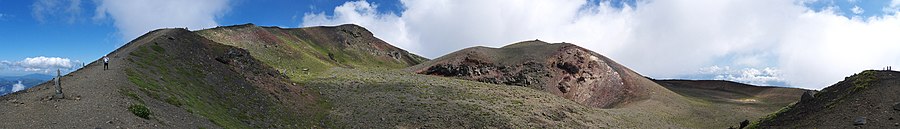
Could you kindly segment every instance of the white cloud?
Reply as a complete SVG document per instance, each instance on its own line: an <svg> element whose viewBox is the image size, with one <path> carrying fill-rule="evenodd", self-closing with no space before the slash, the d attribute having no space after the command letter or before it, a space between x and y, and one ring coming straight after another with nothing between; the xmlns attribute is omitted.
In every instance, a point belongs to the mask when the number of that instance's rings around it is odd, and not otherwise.
<svg viewBox="0 0 900 129"><path fill-rule="evenodd" d="M25 89L25 86L23 85L21 81L20 81L16 84L12 85L11 92L15 92L20 91Z"/></svg>
<svg viewBox="0 0 900 129"><path fill-rule="evenodd" d="M229 0L127 0L95 0L97 6L94 19L99 20L107 19L107 16L113 20L115 25L123 36L124 39L133 39L152 30L161 28L174 27L186 27L190 29L203 29L217 26L218 24L215 20L229 10Z"/></svg>
<svg viewBox="0 0 900 129"><path fill-rule="evenodd" d="M39 57L35 57L27 58L23 60L14 62L8 61L0 61L0 70L8 70L19 71L34 72L51 73L58 69L67 71L75 69L77 66L75 65L82 61L73 60L66 58L37 56Z"/></svg>
<svg viewBox="0 0 900 129"><path fill-rule="evenodd" d="M712 78L705 78L703 79L726 80L744 83L756 85L770 85L784 83L785 81L781 72L777 69L768 67L760 69L753 68L733 69L731 67L727 66L722 67L713 65L709 67L701 68L699 73L703 75L712 76Z"/></svg>
<svg viewBox="0 0 900 129"><path fill-rule="evenodd" d="M77 21L80 17L82 13L81 6L81 0L36 0L32 5L32 16L39 22L46 22L51 19L47 18L58 17L65 18L64 20L69 23L73 23Z"/></svg>
<svg viewBox="0 0 900 129"><path fill-rule="evenodd" d="M864 13L864 10L858 6L853 6L855 7L851 8L852 13L856 14L860 14Z"/></svg>
<svg viewBox="0 0 900 129"><path fill-rule="evenodd" d="M900 66L900 41L895 35L900 33L900 17L895 13L886 13L884 17L857 18L846 18L828 7L822 11L814 11L802 5L811 1L768 0L734 1L710 0L676 0L642 1L635 7L615 8L606 3L596 4L581 0L534 1L526 2L512 0L506 1L459 0L449 1L438 0L416 1L400 0L405 9L399 14L377 12L375 6L367 2L348 2L334 9L334 15L329 16L322 13L307 13L301 26L332 25L347 23L356 23L373 31L377 37L421 55L432 58L460 49L479 45L496 47L519 41L538 39L554 42L570 42L601 53L645 75L660 78L668 78L697 73L697 69L712 65L733 66L752 66L762 73L769 69L779 69L780 77L794 86L817 89L830 85L853 73L866 69L875 69L888 65ZM726 57L738 57L735 62L720 62ZM760 53L771 53L765 59L757 58ZM893 0L892 5L896 7L900 0ZM743 73L734 78L742 78ZM747 70L752 76L753 70Z"/></svg>
<svg viewBox="0 0 900 129"><path fill-rule="evenodd" d="M364 26L371 31L376 34L376 36L382 39L391 39L389 41L395 45L402 46L408 50L418 50L421 46L412 42L404 21L398 16L392 13L378 13L376 9L378 6L364 1L358 1L356 2L348 2L334 9L334 16L328 16L323 13L306 13L303 17L303 26L313 26L332 25L352 23Z"/></svg>
<svg viewBox="0 0 900 129"><path fill-rule="evenodd" d="M17 63L21 66L28 68L70 68L75 67L73 63L70 59L66 58L54 57L47 57L41 56L37 57L27 58Z"/></svg>

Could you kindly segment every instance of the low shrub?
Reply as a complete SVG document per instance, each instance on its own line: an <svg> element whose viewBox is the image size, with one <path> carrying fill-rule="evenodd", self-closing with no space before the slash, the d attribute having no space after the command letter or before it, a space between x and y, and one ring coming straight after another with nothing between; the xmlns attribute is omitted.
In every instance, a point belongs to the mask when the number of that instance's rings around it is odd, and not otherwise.
<svg viewBox="0 0 900 129"><path fill-rule="evenodd" d="M149 119L149 116L151 113L149 109L143 105L139 104L134 104L130 106L129 105L128 110L137 116L145 119Z"/></svg>

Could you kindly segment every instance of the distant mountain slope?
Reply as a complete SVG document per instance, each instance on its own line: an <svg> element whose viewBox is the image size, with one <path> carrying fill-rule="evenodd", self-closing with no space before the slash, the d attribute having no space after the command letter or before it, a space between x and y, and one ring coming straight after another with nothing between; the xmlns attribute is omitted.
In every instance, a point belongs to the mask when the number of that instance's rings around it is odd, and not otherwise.
<svg viewBox="0 0 900 129"><path fill-rule="evenodd" d="M794 88L763 86L757 86L729 81L717 80L654 80L654 81L672 91L686 97L698 98L710 101L714 101L723 103L746 104L760 104L760 106L764 106L774 108L773 110L777 110L784 106L795 102L800 99L800 95L809 90Z"/></svg>
<svg viewBox="0 0 900 129"><path fill-rule="evenodd" d="M824 89L820 92L806 96L794 105L786 107L780 111L760 120L758 124L758 128L866 128L877 128L881 129L890 128L900 128L900 93L900 72L894 71L885 71L867 70L860 73L852 75L837 83Z"/></svg>
<svg viewBox="0 0 900 129"><path fill-rule="evenodd" d="M28 75L16 76L0 76L0 96L10 93L14 92L14 89L20 87L15 87L15 85L20 84L22 85L21 89L22 88L26 89L32 87L50 80L52 80L53 76L48 75L44 74L26 74Z"/></svg>

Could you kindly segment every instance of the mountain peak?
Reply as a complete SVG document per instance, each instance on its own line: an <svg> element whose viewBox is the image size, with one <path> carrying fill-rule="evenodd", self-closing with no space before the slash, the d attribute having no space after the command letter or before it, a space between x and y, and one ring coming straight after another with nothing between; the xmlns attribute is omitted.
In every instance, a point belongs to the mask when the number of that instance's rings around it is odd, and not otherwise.
<svg viewBox="0 0 900 129"><path fill-rule="evenodd" d="M591 51L569 43L548 43L538 40L519 42L499 48L475 47L464 49L412 67L413 71L423 74L454 77L490 83L524 86L548 92L577 102L591 107L612 108L625 105L631 102L649 98L647 93L657 90L664 90L664 88L623 66L603 56Z"/></svg>

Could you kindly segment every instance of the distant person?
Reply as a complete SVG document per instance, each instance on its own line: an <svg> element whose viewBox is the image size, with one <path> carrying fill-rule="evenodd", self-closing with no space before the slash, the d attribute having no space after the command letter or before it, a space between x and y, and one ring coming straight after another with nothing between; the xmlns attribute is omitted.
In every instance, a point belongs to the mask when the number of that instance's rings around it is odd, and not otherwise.
<svg viewBox="0 0 900 129"><path fill-rule="evenodd" d="M107 70L108 68L109 58L106 56L104 56L103 59L104 66L104 70Z"/></svg>

